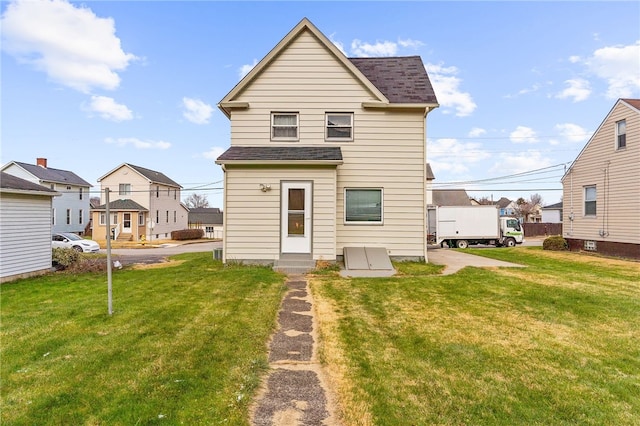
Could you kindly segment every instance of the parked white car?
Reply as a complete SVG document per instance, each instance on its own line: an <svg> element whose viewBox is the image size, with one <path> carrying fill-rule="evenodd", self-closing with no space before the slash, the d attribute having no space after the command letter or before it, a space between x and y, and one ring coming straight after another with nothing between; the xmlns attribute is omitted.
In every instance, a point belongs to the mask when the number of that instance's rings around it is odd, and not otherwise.
<svg viewBox="0 0 640 426"><path fill-rule="evenodd" d="M85 239L73 233L54 233L52 236L52 248L72 248L80 252L86 252L95 253L99 251L100 247L98 243L92 240Z"/></svg>

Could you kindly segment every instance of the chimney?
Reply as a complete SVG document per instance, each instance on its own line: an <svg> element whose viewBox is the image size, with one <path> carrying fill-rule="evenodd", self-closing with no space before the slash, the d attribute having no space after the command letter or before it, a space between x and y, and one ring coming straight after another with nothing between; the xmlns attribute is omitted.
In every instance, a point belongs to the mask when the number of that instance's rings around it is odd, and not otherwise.
<svg viewBox="0 0 640 426"><path fill-rule="evenodd" d="M37 158L37 165L44 168L47 168L47 159L45 158Z"/></svg>

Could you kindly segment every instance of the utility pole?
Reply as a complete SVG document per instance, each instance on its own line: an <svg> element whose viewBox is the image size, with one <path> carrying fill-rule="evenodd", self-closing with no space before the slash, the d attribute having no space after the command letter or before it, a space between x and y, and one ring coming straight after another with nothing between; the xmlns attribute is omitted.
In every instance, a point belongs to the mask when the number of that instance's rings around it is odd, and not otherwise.
<svg viewBox="0 0 640 426"><path fill-rule="evenodd" d="M107 261L107 270L108 292L108 314L112 315L113 311L112 304L112 274L111 251L111 239L110 216L110 210L109 203L110 205L109 195L110 191L109 188L105 188L106 216L106 239Z"/></svg>

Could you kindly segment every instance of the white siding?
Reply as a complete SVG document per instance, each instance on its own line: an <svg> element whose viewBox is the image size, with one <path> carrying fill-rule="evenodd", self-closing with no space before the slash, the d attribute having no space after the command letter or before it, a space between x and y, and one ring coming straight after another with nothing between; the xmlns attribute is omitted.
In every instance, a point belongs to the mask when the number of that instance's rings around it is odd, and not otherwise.
<svg viewBox="0 0 640 426"><path fill-rule="evenodd" d="M594 135L563 180L564 225L563 234L568 238L640 244L640 158L640 114L619 102ZM595 185L597 193L595 217L584 216L584 186ZM626 149L615 150L615 122L626 118ZM573 215L573 222L568 218Z"/></svg>
<svg viewBox="0 0 640 426"><path fill-rule="evenodd" d="M52 264L51 237L51 210L52 202L50 196L39 196L12 194L0 194L0 277L3 281L12 276L31 273L50 269Z"/></svg>
<svg viewBox="0 0 640 426"><path fill-rule="evenodd" d="M393 256L425 257L425 207L426 165L425 147L426 133L424 111L407 112L370 110L362 108L362 102L374 100L373 95L308 32L303 32L234 101L249 102L249 109L233 111L231 119L232 145L257 146L305 145L340 146L345 164L337 167L337 183L333 195L337 202L334 213L336 226L335 254L341 255L344 246L385 246ZM384 189L384 225L344 225L343 200L344 188L367 187ZM299 142L276 142L270 140L270 118L272 112L299 112ZM354 112L353 142L324 142L326 112ZM228 183L226 189L230 203L238 196L235 188ZM227 217L233 220L234 211L227 210ZM227 232L226 239L232 239L236 235ZM240 251L233 251L233 255L241 256Z"/></svg>

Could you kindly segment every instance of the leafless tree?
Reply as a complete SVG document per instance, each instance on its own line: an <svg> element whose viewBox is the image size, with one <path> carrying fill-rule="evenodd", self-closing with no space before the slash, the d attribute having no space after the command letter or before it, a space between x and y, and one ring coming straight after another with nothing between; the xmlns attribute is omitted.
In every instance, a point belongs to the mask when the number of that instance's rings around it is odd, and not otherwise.
<svg viewBox="0 0 640 426"><path fill-rule="evenodd" d="M188 208L205 208L209 207L209 203L207 199L206 195L202 195L195 193L193 193L183 200Z"/></svg>
<svg viewBox="0 0 640 426"><path fill-rule="evenodd" d="M517 204L516 211L517 216L521 218L525 222L529 222L533 216L537 213L539 206L542 206L543 200L541 195L536 193L531 195L528 201L521 197L517 199L516 204Z"/></svg>

